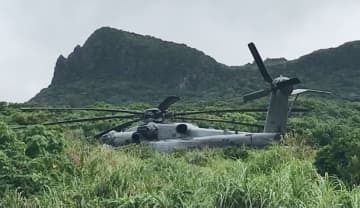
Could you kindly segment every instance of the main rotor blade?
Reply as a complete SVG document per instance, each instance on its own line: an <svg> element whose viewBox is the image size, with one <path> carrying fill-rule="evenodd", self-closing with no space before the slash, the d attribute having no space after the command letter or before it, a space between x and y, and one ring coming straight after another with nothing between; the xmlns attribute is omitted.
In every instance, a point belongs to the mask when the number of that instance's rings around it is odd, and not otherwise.
<svg viewBox="0 0 360 208"><path fill-rule="evenodd" d="M276 84L275 90L276 89L280 89L287 86L291 86L297 84L301 83L300 82L300 80L299 79L295 77L296 78L292 78L288 80L282 81Z"/></svg>
<svg viewBox="0 0 360 208"><path fill-rule="evenodd" d="M263 128L264 126L262 125L249 123L233 121L229 120L213 119L198 118L186 117L176 117L176 119L185 120L191 120L206 121L215 122L226 123L242 125L247 126L258 127Z"/></svg>
<svg viewBox="0 0 360 208"><path fill-rule="evenodd" d="M174 116L176 117L178 115L188 115L201 114L205 114L210 113L208 114L215 113L222 113L239 112L267 112L267 109L263 108L265 109L232 109L216 110L198 111L181 112L177 113L175 111Z"/></svg>
<svg viewBox="0 0 360 208"><path fill-rule="evenodd" d="M23 126L14 127L14 129L16 129L25 128L26 126L41 125L55 125L60 124L75 123L86 122L93 121L108 120L115 119L130 118L134 118L135 115L126 115L124 116L110 116L96 117L90 118L76 119L60 121L56 122L52 122L36 124L31 124Z"/></svg>
<svg viewBox="0 0 360 208"><path fill-rule="evenodd" d="M248 44L248 47L262 75L264 79L264 81L268 82L268 83L272 84L273 79L271 77L267 71L262 59L256 48L255 44L251 42L251 43Z"/></svg>
<svg viewBox="0 0 360 208"><path fill-rule="evenodd" d="M176 120L177 116L189 115L204 114L219 113L223 113L240 112L266 112L269 110L265 108L262 109L233 109L217 110L199 111L182 112L176 113L176 112L173 114ZM301 108L297 108L292 110L294 112L306 112L310 111L309 109Z"/></svg>
<svg viewBox="0 0 360 208"><path fill-rule="evenodd" d="M128 110L118 109L97 108L72 108L54 107L50 108L46 107L23 107L25 108L21 108L21 110L26 111L35 111L39 110L56 111L68 111L79 110L92 111L96 111L113 112L118 112L134 114L143 114L143 112L139 111Z"/></svg>
<svg viewBox="0 0 360 208"><path fill-rule="evenodd" d="M264 97L268 95L272 91L269 89L263 89L265 90L261 90L250 93L243 96L243 101L246 102L256 99Z"/></svg>
<svg viewBox="0 0 360 208"><path fill-rule="evenodd" d="M141 120L142 119L136 119L132 120L128 122L121 124L112 128L99 133L100 134L95 135L95 138L99 138L104 135L110 132L111 131L115 130L116 131L121 131L128 127L132 124Z"/></svg>
<svg viewBox="0 0 360 208"><path fill-rule="evenodd" d="M312 111L312 109L302 108L294 108L290 111L293 112L308 112Z"/></svg>
<svg viewBox="0 0 360 208"><path fill-rule="evenodd" d="M176 96L170 96L168 97L163 101L159 104L158 108L162 111L164 111L168 109L171 105L180 100L180 98Z"/></svg>

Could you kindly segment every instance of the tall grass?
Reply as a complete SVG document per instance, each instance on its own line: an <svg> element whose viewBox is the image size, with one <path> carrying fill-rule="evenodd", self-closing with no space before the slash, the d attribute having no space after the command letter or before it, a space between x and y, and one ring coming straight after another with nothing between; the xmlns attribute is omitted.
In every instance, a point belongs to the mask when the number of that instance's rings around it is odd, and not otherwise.
<svg viewBox="0 0 360 208"><path fill-rule="evenodd" d="M94 145L84 140L82 133L66 133L67 142L66 153L74 168L73 174L64 174L60 181L55 185L46 187L39 193L25 197L19 192L12 190L7 191L0 203L0 207L360 207L360 188L347 189L340 180L331 177L318 175L313 165L314 150L310 148L304 148L297 144L293 144L273 146L265 149L247 149L248 157L236 160L225 157L222 149L212 149L201 151L180 152L172 154L161 154L142 146L129 146L115 149L104 146Z"/></svg>

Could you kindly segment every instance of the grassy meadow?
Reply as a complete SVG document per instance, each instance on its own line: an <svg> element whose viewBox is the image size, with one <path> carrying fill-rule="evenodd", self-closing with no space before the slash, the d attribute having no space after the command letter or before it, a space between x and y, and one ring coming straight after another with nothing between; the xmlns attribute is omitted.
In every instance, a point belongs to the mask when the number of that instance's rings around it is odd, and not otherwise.
<svg viewBox="0 0 360 208"><path fill-rule="evenodd" d="M12 130L12 126L79 117L98 116L95 112L61 113L41 112L25 113L20 111L18 104L3 105L0 110L0 207L360 207L360 187L358 182L356 164L359 140L360 104L355 102L340 101L328 99L304 98L298 103L303 107L313 108L313 112L294 115L289 122L289 133L284 136L280 144L262 149L243 147L186 151L181 149L171 154L157 153L143 145L131 145L115 148L101 145L90 136L102 129L107 128L121 121L106 121L62 127L46 127L39 125L19 130ZM354 148L354 154L344 156L353 162L332 160L328 163L323 158L319 160L319 153L333 144L352 137L350 148ZM239 107L235 100L224 101L188 102L176 104L173 110L189 110ZM257 121L266 115L247 113L208 116L214 118L239 119L243 121ZM201 121L200 125L221 128L252 130L246 128L225 124L212 124ZM151 106L148 104L139 103L124 107L139 109ZM265 102L260 101L254 106L265 106ZM318 169L330 171L323 173ZM338 171L347 169L346 173ZM327 158L335 158L330 154Z"/></svg>

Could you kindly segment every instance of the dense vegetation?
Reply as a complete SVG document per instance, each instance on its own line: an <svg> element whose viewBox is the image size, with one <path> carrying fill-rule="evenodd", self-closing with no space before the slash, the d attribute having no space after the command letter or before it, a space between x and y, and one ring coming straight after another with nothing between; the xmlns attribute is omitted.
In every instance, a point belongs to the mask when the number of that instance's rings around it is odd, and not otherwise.
<svg viewBox="0 0 360 208"><path fill-rule="evenodd" d="M61 119L96 116L101 114L92 112L62 113L41 112L25 113L18 110L20 104L0 105L0 207L225 207L360 207L359 169L360 135L360 103L340 100L303 98L298 105L314 108L312 113L296 114L290 120L288 133L282 140L281 144L263 149L252 149L245 147L188 151L180 150L171 154L160 154L140 145L133 145L117 148L110 148L99 144L89 136L100 130L108 127L119 121L107 121L62 127L57 126L53 127L34 126L26 129L15 130L10 128L16 125ZM194 102L179 102L172 107L173 110L188 110L239 107L240 103L237 99ZM263 114L248 113L244 114L228 114L213 116L252 121L265 118ZM233 129L252 130L246 128L225 124L213 124L202 122L198 125ZM120 107L141 109L152 106L143 102ZM266 102L260 101L251 105L264 106ZM108 106L100 102L97 106Z"/></svg>
<svg viewBox="0 0 360 208"><path fill-rule="evenodd" d="M202 52L184 45L165 41L149 36L144 36L107 27L103 27L95 31L82 46L76 46L73 52L68 57L60 56L57 61L52 81L48 88L44 89L30 101L31 103L50 104L63 104L75 106L91 104L100 101L116 104L138 101L160 100L167 95L175 94L184 97L221 98L225 96L230 97L250 92L264 87L261 76L254 64L249 64L237 67L230 67L217 62ZM269 72L274 76L283 75L299 77L305 87L331 91L344 98L355 100L360 100L359 68L360 64L360 40L347 43L335 48L320 50L291 61L283 59L269 59L265 62L269 67ZM259 48L261 54L261 44Z"/></svg>

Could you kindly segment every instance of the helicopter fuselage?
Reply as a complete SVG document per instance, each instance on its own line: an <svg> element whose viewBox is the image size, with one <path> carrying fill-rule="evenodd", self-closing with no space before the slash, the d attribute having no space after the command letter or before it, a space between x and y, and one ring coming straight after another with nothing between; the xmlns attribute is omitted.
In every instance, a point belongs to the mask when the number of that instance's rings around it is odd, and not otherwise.
<svg viewBox="0 0 360 208"><path fill-rule="evenodd" d="M113 146L120 146L132 143L143 143L148 145L158 151L163 152L171 152L178 148L202 148L223 147L233 145L245 145L261 147L272 144L277 142L280 136L278 133L254 133L223 130L208 128L202 128L190 123L162 123L148 122L150 123L130 128L128 130L121 132L112 131L102 137L101 140L106 144Z"/></svg>

